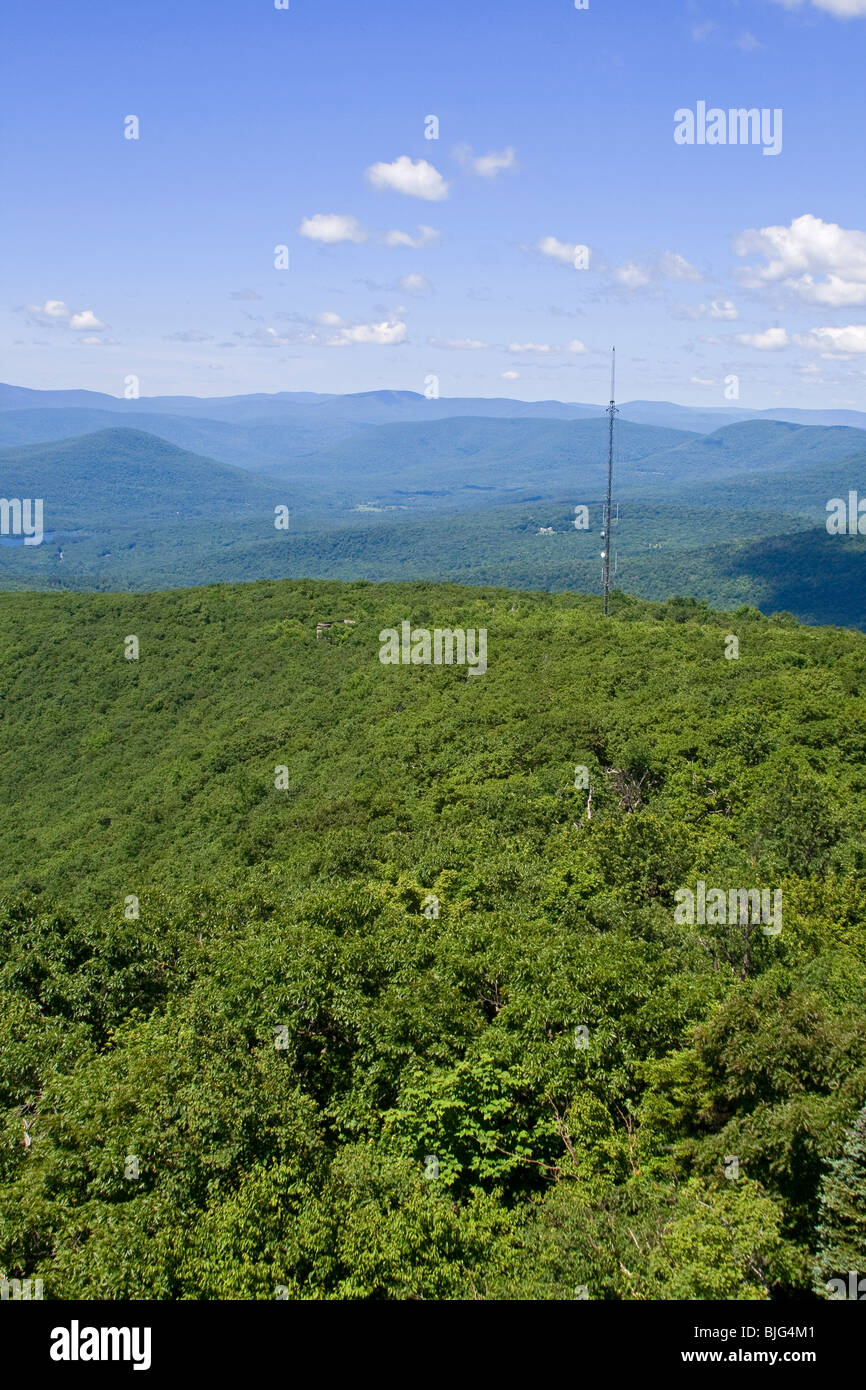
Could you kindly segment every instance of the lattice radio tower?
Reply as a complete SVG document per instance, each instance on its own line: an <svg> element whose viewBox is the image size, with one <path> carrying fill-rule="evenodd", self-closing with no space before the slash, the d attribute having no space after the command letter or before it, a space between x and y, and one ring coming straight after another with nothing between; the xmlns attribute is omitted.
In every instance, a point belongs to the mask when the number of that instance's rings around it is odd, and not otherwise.
<svg viewBox="0 0 866 1390"><path fill-rule="evenodd" d="M614 427L617 410L615 403L615 346L612 352L610 400L607 412L609 419L609 452L606 500L603 517L603 528L601 534L604 545L602 553L603 565L604 616L609 616L610 575L610 563L612 532L612 486L614 451Z"/></svg>

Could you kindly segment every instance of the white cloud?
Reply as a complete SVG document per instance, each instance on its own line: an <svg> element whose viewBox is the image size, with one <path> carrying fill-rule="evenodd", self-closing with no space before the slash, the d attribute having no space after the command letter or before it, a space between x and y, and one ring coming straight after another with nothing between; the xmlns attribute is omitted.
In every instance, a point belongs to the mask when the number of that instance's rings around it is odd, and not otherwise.
<svg viewBox="0 0 866 1390"><path fill-rule="evenodd" d="M823 357L846 357L850 355L866 353L866 325L850 325L843 327L823 327L811 330L809 334L798 337L797 341L803 345L820 350Z"/></svg>
<svg viewBox="0 0 866 1390"><path fill-rule="evenodd" d="M739 312L735 305L729 300L715 299L708 304L703 302L696 305L683 302L671 303L669 311L672 318L679 320L694 321L709 317L715 319L732 321L739 318Z"/></svg>
<svg viewBox="0 0 866 1390"><path fill-rule="evenodd" d="M346 215L320 213L302 220L298 230L299 234L310 239L328 244L335 244L348 241L358 243L366 241L366 234L354 217Z"/></svg>
<svg viewBox="0 0 866 1390"><path fill-rule="evenodd" d="M764 351L780 350L788 346L789 340L785 328L773 327L761 333L736 335L737 341L745 346Z"/></svg>
<svg viewBox="0 0 866 1390"><path fill-rule="evenodd" d="M700 281L704 278L701 273L682 256L677 253L665 252L659 259L657 263L657 273L663 278L696 282Z"/></svg>
<svg viewBox="0 0 866 1390"><path fill-rule="evenodd" d="M291 337L282 335L272 328L260 326L248 333L236 330L234 336L239 339L260 347L273 348L285 346L295 341ZM231 347L232 343L224 343L219 346Z"/></svg>
<svg viewBox="0 0 866 1390"><path fill-rule="evenodd" d="M700 282L704 278L701 272L684 257L678 253L667 251L662 254L642 263L632 259L613 270L614 279L626 289L637 289L645 287L661 280Z"/></svg>
<svg viewBox="0 0 866 1390"><path fill-rule="evenodd" d="M501 378L505 380L511 381L519 379L519 373L513 370L509 370L501 373Z"/></svg>
<svg viewBox="0 0 866 1390"><path fill-rule="evenodd" d="M715 382L713 379L706 379L693 376L689 379L691 384L695 384L704 387L714 386Z"/></svg>
<svg viewBox="0 0 866 1390"><path fill-rule="evenodd" d="M866 16L866 0L811 0L812 6L840 18L847 19ZM791 9L800 8L802 0L776 0L787 8Z"/></svg>
<svg viewBox="0 0 866 1390"><path fill-rule="evenodd" d="M484 178L493 179L504 170L512 170L516 168L516 156L514 148L510 146L500 152L494 152L481 156L475 156L470 145L461 145L454 149L453 154L463 167Z"/></svg>
<svg viewBox="0 0 866 1390"><path fill-rule="evenodd" d="M323 311L310 320L289 314L282 317L298 318L298 325L282 333L270 327L260 326L248 333L236 330L234 337L254 346L271 348L302 345L324 347L340 347L358 344L388 346L404 341L407 334L407 325L394 315L379 323L348 325L340 315L332 311ZM229 342L220 346L232 346Z"/></svg>
<svg viewBox="0 0 866 1390"><path fill-rule="evenodd" d="M745 30L734 40L734 44L744 52L752 52L765 47L750 31Z"/></svg>
<svg viewBox="0 0 866 1390"><path fill-rule="evenodd" d="M342 346L360 344L388 346L403 342L407 335L407 325L399 320L387 320L374 324L361 324L350 327L342 326L335 335L326 340L326 346Z"/></svg>
<svg viewBox="0 0 866 1390"><path fill-rule="evenodd" d="M513 342L508 346L509 353L522 354L536 354L546 356L565 353L581 355L587 353L588 349L582 341L576 338L564 346L555 344L530 342L523 343Z"/></svg>
<svg viewBox="0 0 866 1390"><path fill-rule="evenodd" d="M380 191L388 190L429 201L442 201L448 197L448 185L436 168L425 160L412 161L409 156L403 155L391 163L379 162L370 166L366 171L366 177L373 187Z"/></svg>
<svg viewBox="0 0 866 1390"><path fill-rule="evenodd" d="M440 349L451 350L479 350L487 348L488 344L484 341L465 338L463 339L443 339L432 337L428 339L429 344Z"/></svg>
<svg viewBox="0 0 866 1390"><path fill-rule="evenodd" d="M652 278L648 271L640 266L635 262L631 261L614 270L614 278L625 287L631 289L643 287L650 283Z"/></svg>
<svg viewBox="0 0 866 1390"><path fill-rule="evenodd" d="M421 224L418 228L418 235L414 237L407 233L399 230L391 230L385 233L384 242L388 247L407 247L413 249L418 249L434 244L442 234L434 228Z"/></svg>
<svg viewBox="0 0 866 1390"><path fill-rule="evenodd" d="M540 239L536 244L536 248L541 254L573 267L578 251L586 252L588 258L589 248L577 243L563 243L553 236L547 236Z"/></svg>
<svg viewBox="0 0 866 1390"><path fill-rule="evenodd" d="M248 301L252 301L261 300L262 296L250 289L230 292L229 298L233 300Z"/></svg>
<svg viewBox="0 0 866 1390"><path fill-rule="evenodd" d="M714 21L709 20L701 24L693 26L691 31L693 39L697 42L705 42L712 32L716 30L717 26Z"/></svg>
<svg viewBox="0 0 866 1390"><path fill-rule="evenodd" d="M106 325L99 321L91 309L73 311L61 300L47 300L41 305L26 305L26 311L39 323L46 326L53 323L72 328L77 331L99 332L105 329Z"/></svg>
<svg viewBox="0 0 866 1390"><path fill-rule="evenodd" d="M398 283L400 288L407 294L416 295L421 295L431 293L432 287L425 277L416 273L410 273L401 277Z"/></svg>
<svg viewBox="0 0 866 1390"><path fill-rule="evenodd" d="M759 288L767 284L781 284L806 301L836 307L866 303L866 235L862 231L845 229L809 213L792 220L790 226L774 226L747 230L735 241L735 251L739 256L763 255L765 265L740 268L739 277L748 288Z"/></svg>
<svg viewBox="0 0 866 1390"><path fill-rule="evenodd" d="M72 328L76 330L101 331L107 326L98 320L92 310L87 309L76 313L73 313L69 321Z"/></svg>
<svg viewBox="0 0 866 1390"><path fill-rule="evenodd" d="M64 302L55 300L46 300L43 305L27 305L28 311L36 315L51 319L67 319L71 317L71 312Z"/></svg>

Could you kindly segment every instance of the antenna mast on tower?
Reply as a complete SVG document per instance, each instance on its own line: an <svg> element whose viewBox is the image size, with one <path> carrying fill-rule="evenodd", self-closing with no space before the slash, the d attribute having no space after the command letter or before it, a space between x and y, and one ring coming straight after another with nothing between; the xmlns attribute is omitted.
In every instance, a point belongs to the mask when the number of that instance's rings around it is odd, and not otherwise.
<svg viewBox="0 0 866 1390"><path fill-rule="evenodd" d="M602 552L603 570L604 615L609 616L611 534L612 526L612 485L614 450L614 424L617 411L615 403L615 346L612 352L610 400L607 412L609 419L609 453L606 501L604 510L602 536L605 548Z"/></svg>

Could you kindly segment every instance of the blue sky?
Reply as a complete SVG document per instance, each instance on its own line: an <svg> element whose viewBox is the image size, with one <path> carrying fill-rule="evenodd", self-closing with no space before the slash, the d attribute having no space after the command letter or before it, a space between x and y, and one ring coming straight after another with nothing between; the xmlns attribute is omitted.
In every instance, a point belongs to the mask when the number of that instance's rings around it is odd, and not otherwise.
<svg viewBox="0 0 866 1390"><path fill-rule="evenodd" d="M583 11L570 0L291 0L287 11L266 0L146 0L133 6L92 0L84 8L49 0L7 17L0 61L3 228L0 378L25 386L94 388L122 396L126 377L137 376L142 394L230 394L251 391L413 389L435 375L441 394L605 401L610 344L617 342L620 397L725 405L725 378L737 376L740 405L866 406L866 212L864 202L866 0L591 0ZM675 112L706 107L782 109L782 152L766 156L759 144L676 144ZM573 268L575 246L588 247L589 269ZM125 139L125 117L138 117L139 139ZM288 247L289 269L276 269L274 247ZM426 117L438 117L438 140L425 139Z"/></svg>

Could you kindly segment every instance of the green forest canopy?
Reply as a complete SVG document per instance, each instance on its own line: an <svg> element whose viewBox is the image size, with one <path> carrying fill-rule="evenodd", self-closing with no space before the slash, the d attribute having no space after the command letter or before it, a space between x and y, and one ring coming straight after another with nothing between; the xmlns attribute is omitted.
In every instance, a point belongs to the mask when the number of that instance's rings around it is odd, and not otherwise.
<svg viewBox="0 0 866 1390"><path fill-rule="evenodd" d="M866 1258L855 1210L839 1196L840 1179L866 1193L860 1112L866 1103L864 878L866 636L745 609L721 615L692 600L645 603L617 593L608 623L594 598L446 585L284 581L145 594L7 594L0 597L2 807L0 1273L44 1279L46 1298L590 1298L595 1299L825 1297L836 1259ZM379 632L401 624L487 629L489 668L381 665ZM783 891L783 931L674 921L675 893L697 885ZM124 657L131 634L139 638L139 660ZM319 620L342 623L316 638Z"/></svg>

